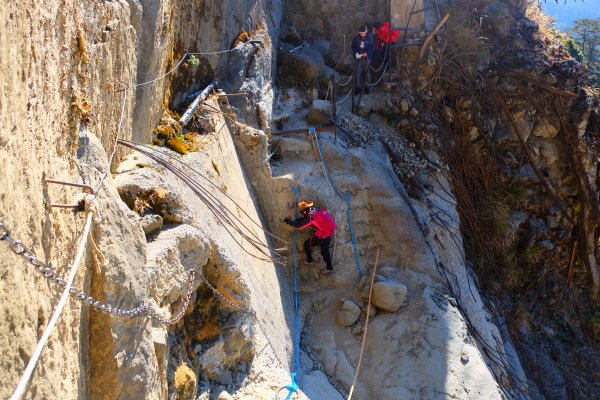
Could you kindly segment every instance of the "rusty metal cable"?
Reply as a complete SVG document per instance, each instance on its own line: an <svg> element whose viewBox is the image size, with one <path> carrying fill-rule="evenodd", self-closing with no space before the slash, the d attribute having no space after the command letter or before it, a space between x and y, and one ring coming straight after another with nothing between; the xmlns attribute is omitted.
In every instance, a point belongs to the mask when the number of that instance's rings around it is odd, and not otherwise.
<svg viewBox="0 0 600 400"><path fill-rule="evenodd" d="M228 209L224 204L205 188L183 171L163 158L152 152L152 150L157 151L156 149L128 141L120 140L119 144L131 148L152 159L164 167L182 180L199 198L213 214L226 231L244 252L253 257L262 260L282 264L282 257L277 252L273 251L277 258L272 257L267 251L271 251L269 245L261 242L260 238L253 232ZM260 253L266 257L259 256L248 251L232 232L232 230L236 232ZM230 198L232 202L237 205L234 200ZM178 160L182 164L188 166L179 160Z"/></svg>

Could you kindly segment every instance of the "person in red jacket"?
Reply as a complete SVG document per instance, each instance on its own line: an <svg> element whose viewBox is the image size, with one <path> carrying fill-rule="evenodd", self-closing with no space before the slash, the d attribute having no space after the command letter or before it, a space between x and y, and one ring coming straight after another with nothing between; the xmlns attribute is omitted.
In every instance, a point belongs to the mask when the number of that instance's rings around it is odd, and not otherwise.
<svg viewBox="0 0 600 400"><path fill-rule="evenodd" d="M377 48L386 46L395 43L398 39L400 35L399 30L391 29L390 22L384 22L376 31L377 40L376 45Z"/></svg>
<svg viewBox="0 0 600 400"><path fill-rule="evenodd" d="M326 268L319 271L324 274L330 274L334 272L332 265L331 256L329 250L329 246L331 241L331 237L335 231L336 225L334 218L325 210L315 208L312 201L303 201L298 204L298 208L302 216L294 221L289 218L285 218L284 222L291 226L302 229L309 228L313 231L313 235L304 242L304 248L306 255L308 264L314 263L312 255L312 247L316 245L320 247L322 257L326 264Z"/></svg>
<svg viewBox="0 0 600 400"><path fill-rule="evenodd" d="M391 55L391 48L388 48L397 41L400 35L399 30L391 29L390 22L385 22L376 30L376 52L381 62L385 62L386 59L389 60Z"/></svg>

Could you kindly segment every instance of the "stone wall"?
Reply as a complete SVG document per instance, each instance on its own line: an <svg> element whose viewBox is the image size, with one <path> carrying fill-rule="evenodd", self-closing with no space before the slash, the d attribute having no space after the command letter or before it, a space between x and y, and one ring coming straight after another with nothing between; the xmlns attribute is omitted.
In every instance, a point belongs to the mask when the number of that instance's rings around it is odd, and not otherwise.
<svg viewBox="0 0 600 400"><path fill-rule="evenodd" d="M325 39L330 42L333 57L341 57L343 51L348 51L352 38L357 32L358 27L363 24L380 23L390 20L393 26L405 28L409 22L410 13L413 8L413 2L379 0L373 1L356 0L350 1L329 0L323 1L304 0L296 2L287 2L285 6L284 20L287 24L296 28L300 36L311 43L318 38ZM424 13L415 13L410 20L409 28L420 28L424 20ZM423 0L414 0L414 10L423 9Z"/></svg>

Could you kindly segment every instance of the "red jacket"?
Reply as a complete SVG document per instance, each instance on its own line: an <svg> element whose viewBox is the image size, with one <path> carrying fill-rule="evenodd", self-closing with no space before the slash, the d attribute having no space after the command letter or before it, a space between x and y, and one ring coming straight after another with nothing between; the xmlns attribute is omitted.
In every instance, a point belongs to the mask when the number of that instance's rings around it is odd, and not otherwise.
<svg viewBox="0 0 600 400"><path fill-rule="evenodd" d="M315 238L326 238L332 235L337 227L334 218L325 210L315 210L314 213L296 220L287 222L290 225L301 229L308 228L313 229Z"/></svg>
<svg viewBox="0 0 600 400"><path fill-rule="evenodd" d="M390 30L390 22L385 22L376 32L377 38L377 42L376 47L379 48L382 42L385 43L393 43L397 41L400 35L399 30L394 29Z"/></svg>

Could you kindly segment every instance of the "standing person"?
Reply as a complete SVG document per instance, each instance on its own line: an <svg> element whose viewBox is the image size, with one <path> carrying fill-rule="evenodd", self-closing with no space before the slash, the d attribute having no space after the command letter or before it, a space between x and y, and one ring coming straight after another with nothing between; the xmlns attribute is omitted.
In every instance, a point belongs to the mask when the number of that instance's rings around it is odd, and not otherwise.
<svg viewBox="0 0 600 400"><path fill-rule="evenodd" d="M371 61L371 65L376 66L378 69L383 59L383 53L379 42L377 33L381 24L378 22L373 22L368 25L368 29L367 36L375 45L374 49L372 53Z"/></svg>
<svg viewBox="0 0 600 400"><path fill-rule="evenodd" d="M294 227L302 229L309 228L313 230L313 235L304 242L304 248L306 255L308 264L313 264L314 262L312 255L312 247L317 245L320 246L321 255L327 267L319 271L323 274L330 274L334 272L332 265L331 256L329 250L329 246L331 241L331 237L335 231L336 227L335 219L325 210L315 208L312 201L303 201L298 204L299 211L303 216L295 220L285 217L284 222Z"/></svg>
<svg viewBox="0 0 600 400"><path fill-rule="evenodd" d="M358 34L353 37L351 45L352 52L355 58L354 70L355 94L359 94L361 91L366 78L366 83L370 83L370 74L369 72L370 62L375 45L373 39L367 35L367 25L363 25L359 27ZM365 86L365 93L368 94L369 88Z"/></svg>

